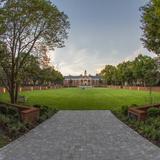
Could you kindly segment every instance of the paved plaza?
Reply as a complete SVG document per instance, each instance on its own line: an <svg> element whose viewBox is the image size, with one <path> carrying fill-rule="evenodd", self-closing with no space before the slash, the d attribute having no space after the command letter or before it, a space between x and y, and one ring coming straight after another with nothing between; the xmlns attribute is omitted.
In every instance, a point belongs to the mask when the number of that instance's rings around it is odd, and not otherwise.
<svg viewBox="0 0 160 160"><path fill-rule="evenodd" d="M0 150L0 160L160 160L160 149L142 137L137 133L128 127L120 121L109 111L60 111L50 119L40 125L28 133Z"/></svg>

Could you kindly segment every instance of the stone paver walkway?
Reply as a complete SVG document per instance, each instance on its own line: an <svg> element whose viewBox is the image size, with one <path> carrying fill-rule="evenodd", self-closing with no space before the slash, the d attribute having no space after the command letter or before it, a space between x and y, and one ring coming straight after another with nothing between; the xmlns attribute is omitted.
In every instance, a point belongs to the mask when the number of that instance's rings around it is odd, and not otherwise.
<svg viewBox="0 0 160 160"><path fill-rule="evenodd" d="M109 111L61 111L50 119L37 127L24 136L13 142L0 150L0 160L160 160L160 149L145 139L129 128L121 122Z"/></svg>

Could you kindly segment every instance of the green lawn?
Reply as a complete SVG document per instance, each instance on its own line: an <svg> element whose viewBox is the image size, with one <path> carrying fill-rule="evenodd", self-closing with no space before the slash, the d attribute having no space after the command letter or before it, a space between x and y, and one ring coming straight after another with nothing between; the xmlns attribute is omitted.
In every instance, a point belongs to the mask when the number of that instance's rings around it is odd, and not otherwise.
<svg viewBox="0 0 160 160"><path fill-rule="evenodd" d="M86 109L90 110L91 109L116 109L114 110L120 109L121 106L124 105L138 104L139 105L144 104L148 104L150 103L150 99L149 92L142 91L124 90L113 89L103 88L89 88L84 90L79 88L65 88L61 89L49 90L39 91L25 92L21 93L27 97L27 104L31 105L36 104L45 105L56 108L60 110L66 110L79 109L81 110ZM160 102L160 93L155 93L155 91L152 95L154 103L156 103ZM2 94L4 95L0 95L0 101L8 101L8 97L7 94Z"/></svg>

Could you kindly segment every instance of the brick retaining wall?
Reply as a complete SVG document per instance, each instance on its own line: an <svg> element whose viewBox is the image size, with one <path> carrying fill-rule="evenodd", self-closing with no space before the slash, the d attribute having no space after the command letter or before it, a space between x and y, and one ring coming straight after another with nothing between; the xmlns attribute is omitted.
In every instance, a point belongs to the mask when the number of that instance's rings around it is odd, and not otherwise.
<svg viewBox="0 0 160 160"><path fill-rule="evenodd" d="M40 90L54 89L58 88L62 88L62 86L58 85L54 85L56 86L48 86L50 87L46 86L31 86L21 87L19 88L19 92L26 91ZM7 91L4 87L0 87L0 93L6 93Z"/></svg>
<svg viewBox="0 0 160 160"><path fill-rule="evenodd" d="M109 88L123 89L133 90L144 91L149 91L150 89L150 87L134 86L122 86L124 87L118 86L106 86ZM152 91L159 92L160 92L160 86L154 86L153 88L152 86Z"/></svg>
<svg viewBox="0 0 160 160"><path fill-rule="evenodd" d="M54 89L58 88L62 88L64 86L58 85L54 86L48 86L50 87L44 86L32 86L20 87L19 89L20 93L22 91L26 91L41 90ZM123 86L123 88L121 86L117 86L107 85L109 86L105 85L101 85L103 86L98 86L101 87L110 88L119 89L125 89L132 90L145 91L149 91L150 89L149 87L135 86ZM152 86L152 91L159 92L160 92L160 86L154 86L153 88ZM1 87L0 88L0 93L6 93L7 91L5 88Z"/></svg>

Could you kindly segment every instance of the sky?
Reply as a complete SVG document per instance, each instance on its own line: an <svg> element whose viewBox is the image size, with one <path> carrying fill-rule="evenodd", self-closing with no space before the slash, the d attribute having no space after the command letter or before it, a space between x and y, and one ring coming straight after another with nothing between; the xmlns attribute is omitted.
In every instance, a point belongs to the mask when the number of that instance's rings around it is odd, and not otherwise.
<svg viewBox="0 0 160 160"><path fill-rule="evenodd" d="M145 4L148 0L53 0L53 3L57 6L60 11L64 11L64 13L68 15L70 21L71 27L68 40L66 40L65 47L56 49L50 52L51 57L53 65L64 75L81 75L86 69L88 74L94 75L99 72L107 64L117 65L119 63L127 60L131 60L135 57L140 53L155 56L144 49L141 41L140 40L142 33L140 26L140 14L139 8Z"/></svg>

